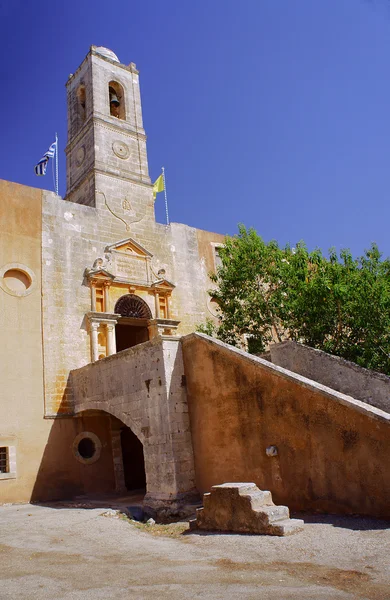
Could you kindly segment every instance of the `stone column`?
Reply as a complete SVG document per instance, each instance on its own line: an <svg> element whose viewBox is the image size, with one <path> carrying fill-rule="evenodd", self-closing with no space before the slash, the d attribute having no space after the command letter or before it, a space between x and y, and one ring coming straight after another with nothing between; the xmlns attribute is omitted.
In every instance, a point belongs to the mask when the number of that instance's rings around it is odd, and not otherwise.
<svg viewBox="0 0 390 600"><path fill-rule="evenodd" d="M92 322L90 323L91 331L91 348L92 360L93 362L97 361L99 356L98 347L98 330L99 324L96 322Z"/></svg>
<svg viewBox="0 0 390 600"><path fill-rule="evenodd" d="M156 318L157 320L160 316L159 296L159 293L157 292L155 292L155 308Z"/></svg>
<svg viewBox="0 0 390 600"><path fill-rule="evenodd" d="M115 329L115 325L113 324L108 324L106 325L107 329L107 351L108 355L111 355L116 353L116 346Z"/></svg>
<svg viewBox="0 0 390 600"><path fill-rule="evenodd" d="M109 298L109 288L110 284L109 283L105 283L104 286L104 312L108 312Z"/></svg>
<svg viewBox="0 0 390 600"><path fill-rule="evenodd" d="M111 419L110 421L111 425L111 434L112 452L114 469L115 483L115 488L116 492L126 492L126 488L124 474L123 459L121 443L121 437L120 426Z"/></svg>

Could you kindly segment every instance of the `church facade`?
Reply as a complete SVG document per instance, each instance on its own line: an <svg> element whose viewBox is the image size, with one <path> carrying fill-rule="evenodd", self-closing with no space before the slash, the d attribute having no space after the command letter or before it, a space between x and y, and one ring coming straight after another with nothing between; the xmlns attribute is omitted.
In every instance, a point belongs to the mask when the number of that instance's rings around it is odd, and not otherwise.
<svg viewBox="0 0 390 600"><path fill-rule="evenodd" d="M76 413L71 371L102 360L141 343L161 338L167 348L215 313L207 291L210 287L209 272L215 270L218 247L223 244L224 236L175 223L166 225L155 222L153 188L149 175L145 132L143 126L138 72L134 63L124 66L110 49L92 46L84 61L67 82L68 127L67 160L67 191L64 200L53 193L4 181L0 181L1 223L0 252L1 353L2 395L0 411L0 503L60 499L90 492L107 492L146 487L145 476L142 472L142 449L137 435L114 415L90 409ZM126 457L140 457L135 468L118 482L118 465Z"/></svg>
<svg viewBox="0 0 390 600"><path fill-rule="evenodd" d="M270 351L273 363L193 331L214 312L207 290L212 286L208 274L216 269L218 249L225 237L180 224L163 225L155 222L153 188L149 176L137 70L133 63L125 67L109 49L92 47L80 67L68 80L67 194L64 200L53 193L0 180L0 503L59 500L98 494L127 495L127 491L142 490L144 506L152 515L178 514L189 499L223 482L253 482L262 490L270 490L275 501L295 509L389 517L390 416L386 406L366 403L378 392L378 379L365 370L363 387L358 379L353 392L348 387L351 375L339 376L340 365L334 367L337 382L329 382L329 357L318 358L322 365L302 373L296 347ZM384 398L388 398L389 378L381 376ZM278 358L291 351L290 361L286 364ZM357 365L348 365L349 372L356 373ZM327 374L324 386L321 382L320 372Z"/></svg>

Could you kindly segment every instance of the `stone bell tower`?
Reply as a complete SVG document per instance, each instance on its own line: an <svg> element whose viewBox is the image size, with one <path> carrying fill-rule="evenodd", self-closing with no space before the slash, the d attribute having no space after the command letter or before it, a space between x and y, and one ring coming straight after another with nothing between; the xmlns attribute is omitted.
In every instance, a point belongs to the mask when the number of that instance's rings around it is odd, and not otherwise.
<svg viewBox="0 0 390 600"><path fill-rule="evenodd" d="M66 85L67 89L68 124L68 141L66 149L67 161L67 188L66 199L73 202L107 210L114 216L129 223L140 221L146 217L154 220L154 206L146 150L146 138L143 126L138 72L134 63L127 66L120 63L116 55L108 48L92 46L84 61L74 74L70 75Z"/></svg>

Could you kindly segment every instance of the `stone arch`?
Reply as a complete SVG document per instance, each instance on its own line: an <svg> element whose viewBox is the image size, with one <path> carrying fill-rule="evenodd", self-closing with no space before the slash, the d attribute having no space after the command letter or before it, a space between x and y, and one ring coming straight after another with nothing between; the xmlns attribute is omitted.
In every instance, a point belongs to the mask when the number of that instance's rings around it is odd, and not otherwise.
<svg viewBox="0 0 390 600"><path fill-rule="evenodd" d="M86 118L86 89L84 84L83 84L78 87L78 88L76 92L77 100L77 113L79 122L79 126L80 126L85 122Z"/></svg>
<svg viewBox="0 0 390 600"><path fill-rule="evenodd" d="M124 90L121 84L115 81L110 81L108 85L109 101L110 115L122 120L126 120L125 97Z"/></svg>
<svg viewBox="0 0 390 600"><path fill-rule="evenodd" d="M114 312L121 315L123 317L127 317L143 319L152 319L152 314L150 309L146 302L141 298L134 294L128 294L123 296L116 302Z"/></svg>
<svg viewBox="0 0 390 600"><path fill-rule="evenodd" d="M97 411L111 415L115 417L121 421L130 428L144 446L145 448L145 437L141 431L141 427L132 419L130 417L128 413L121 410L114 406L109 406L105 405L103 409L101 402L91 402L87 401L76 405L74 413L76 417L81 413L89 411Z"/></svg>
<svg viewBox="0 0 390 600"><path fill-rule="evenodd" d="M111 448L115 481L115 490L121 492L136 490L148 492L148 481L153 484L153 477L151 470L150 448L145 444L145 436L141 434L140 429L127 413L118 410L108 402L103 405L101 402L84 402L75 409L75 417L90 416L103 418L114 417L110 422ZM83 432L75 438L74 444L78 448L79 439L91 438L95 437L95 448L101 440L91 432ZM77 457L78 452L73 449L77 460L88 464L99 459L100 454L89 459Z"/></svg>

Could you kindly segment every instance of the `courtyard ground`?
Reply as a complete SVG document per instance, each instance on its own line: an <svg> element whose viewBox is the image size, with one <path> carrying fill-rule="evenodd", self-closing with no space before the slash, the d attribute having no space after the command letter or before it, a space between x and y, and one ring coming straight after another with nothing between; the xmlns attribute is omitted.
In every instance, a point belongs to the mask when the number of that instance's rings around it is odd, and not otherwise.
<svg viewBox="0 0 390 600"><path fill-rule="evenodd" d="M298 515L306 521L304 532L283 538L245 535L189 533L185 524L144 526L114 515L102 508L67 508L63 506L12 505L0 507L0 600L102 600L144 600L229 599L277 600L390 599L390 524L382 521L349 517Z"/></svg>

